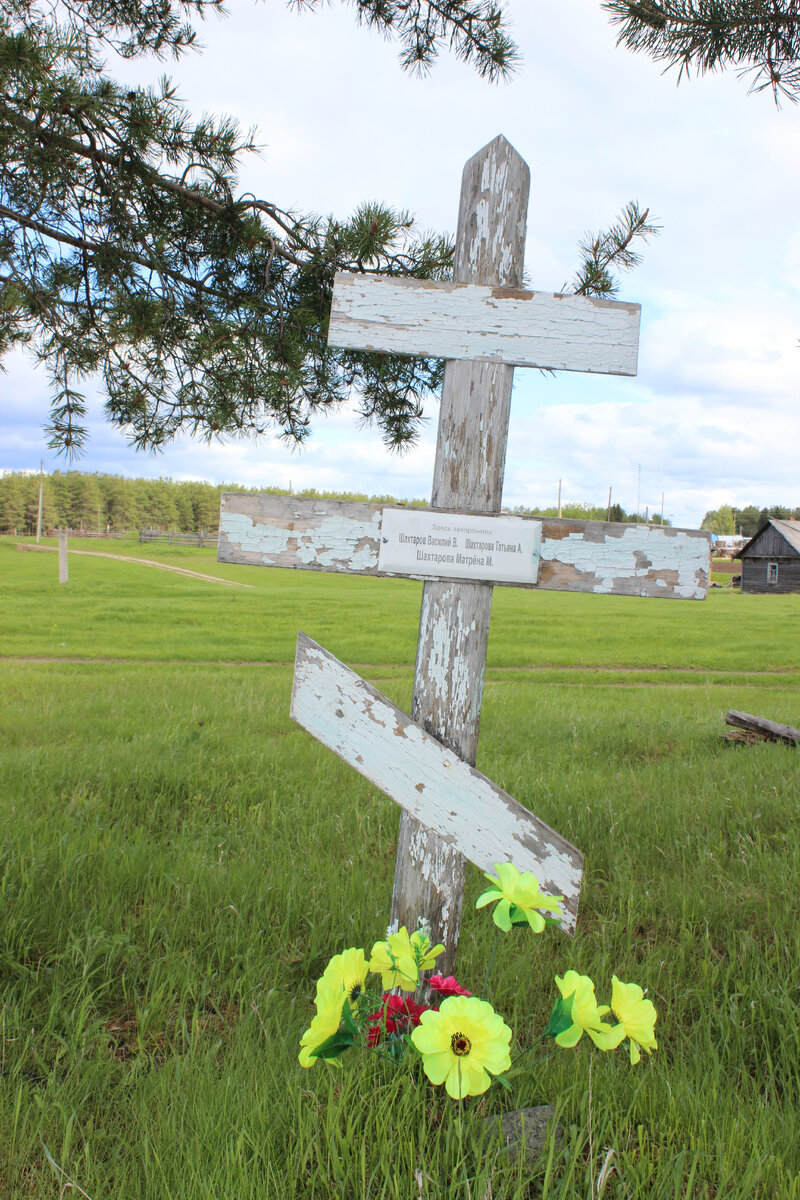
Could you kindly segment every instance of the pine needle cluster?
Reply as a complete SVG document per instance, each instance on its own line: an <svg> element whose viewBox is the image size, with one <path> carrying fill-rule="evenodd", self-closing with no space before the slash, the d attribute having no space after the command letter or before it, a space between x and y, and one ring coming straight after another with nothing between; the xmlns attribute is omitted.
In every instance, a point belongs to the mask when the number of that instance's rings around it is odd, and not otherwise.
<svg viewBox="0 0 800 1200"><path fill-rule="evenodd" d="M520 62L519 50L508 33L508 18L503 4L490 0L344 0L356 8L358 21L401 43L401 66L418 74L427 73L444 47L462 61L473 66L481 76L493 81L507 77ZM290 0L292 6L300 10L317 10L324 0Z"/></svg>
<svg viewBox="0 0 800 1200"><path fill-rule="evenodd" d="M207 438L277 433L302 443L318 414L354 397L362 419L378 425L388 446L399 450L413 441L422 419L423 403L442 381L441 361L330 349L326 337L334 275L339 270L441 279L450 278L453 248L449 237L419 229L410 215L377 202L361 204L346 220L296 212L241 190L243 165L258 150L254 136L229 117L192 118L167 77L156 86L123 87L106 72L109 51L131 59L141 54L178 57L197 45L193 21L221 10L220 0L0 0L0 355L23 344L47 367L51 386L50 446L74 456L85 442L86 381L101 380L109 422L123 429L135 447L158 450L181 431ZM516 58L501 5L485 0L356 0L358 19L401 41L403 65L423 71L445 45L492 80L510 71ZM631 265L630 241L648 231L632 206L626 218L588 252L576 287L586 294L611 295L613 267ZM295 0L296 7L316 9L319 0Z"/></svg>
<svg viewBox="0 0 800 1200"><path fill-rule="evenodd" d="M699 74L733 67L742 75L751 77L751 91L771 90L777 104L782 97L796 102L800 93L800 3L795 0L631 0L609 0L603 6L611 15L612 23L619 26L618 43L635 52L643 52L677 70L680 78L690 74L692 68Z"/></svg>
<svg viewBox="0 0 800 1200"><path fill-rule="evenodd" d="M619 283L617 272L634 268L641 263L641 253L633 247L637 239L645 240L658 234L660 228L649 220L649 209L640 210L637 202L632 201L625 206L619 218L606 230L599 233L589 233L579 244L581 260L571 288L564 286L564 291L570 290L577 294L610 298L618 293Z"/></svg>

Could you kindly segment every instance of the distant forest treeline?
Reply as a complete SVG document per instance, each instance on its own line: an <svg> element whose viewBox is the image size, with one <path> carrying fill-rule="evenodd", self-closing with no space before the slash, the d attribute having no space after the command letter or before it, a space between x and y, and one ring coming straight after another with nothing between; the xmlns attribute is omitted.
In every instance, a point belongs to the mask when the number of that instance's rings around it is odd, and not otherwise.
<svg viewBox="0 0 800 1200"><path fill-rule="evenodd" d="M42 532L63 528L87 532L134 530L145 528L181 531L216 529L219 522L220 495L222 491L239 490L236 486L166 480L131 479L109 474L57 471L43 477L42 516ZM38 474L11 472L0 477L0 532L36 533L40 478Z"/></svg>
<svg viewBox="0 0 800 1200"><path fill-rule="evenodd" d="M221 493L228 491L258 491L274 494L289 494L287 489L276 487L253 488L235 484L214 485L202 482L180 482L169 479L133 479L107 474L57 471L43 476L42 529L45 534L61 528L90 532L116 532L146 529L180 532L214 531L218 528ZM40 479L38 474L10 472L0 476L0 533L32 534L36 532ZM604 507L581 504L563 504L561 515L566 518L605 521L608 510ZM302 495L390 503L398 503L392 496L369 496L363 493L318 491L310 488ZM610 508L610 520L620 522L645 521L645 515L627 514L618 503ZM516 514L550 517L558 516L556 507L533 508L518 506L513 510ZM657 514L649 518L651 523L661 523ZM416 500L412 504L423 505L426 501Z"/></svg>
<svg viewBox="0 0 800 1200"><path fill-rule="evenodd" d="M40 478L43 482L42 510L42 529L44 533L66 528L76 531L97 532L136 531L142 529L182 532L212 531L218 529L221 493L235 491L257 491L274 494L289 494L288 489L276 487L256 487L225 483L217 485L196 481L182 482L166 479L133 479L107 474L57 471L48 475L12 472L0 476L0 533L32 534L36 532ZM395 502L390 496L369 496L360 493L320 492L312 489L302 494L327 498L336 497L353 500Z"/></svg>
<svg viewBox="0 0 800 1200"><path fill-rule="evenodd" d="M761 526L769 519L800 519L800 507L791 507L776 505L759 509L753 505L740 509L733 506L723 505L717 510L706 512L700 528L721 535L741 535L748 538L753 537Z"/></svg>
<svg viewBox="0 0 800 1200"><path fill-rule="evenodd" d="M595 506L584 503L563 503L559 514L557 506L531 508L523 506L517 506L512 510L513 514L553 518L560 516L567 519L573 519L621 523L647 523L655 525L671 526L671 521L667 518L662 519L658 513L629 513L620 505L615 503L610 506Z"/></svg>

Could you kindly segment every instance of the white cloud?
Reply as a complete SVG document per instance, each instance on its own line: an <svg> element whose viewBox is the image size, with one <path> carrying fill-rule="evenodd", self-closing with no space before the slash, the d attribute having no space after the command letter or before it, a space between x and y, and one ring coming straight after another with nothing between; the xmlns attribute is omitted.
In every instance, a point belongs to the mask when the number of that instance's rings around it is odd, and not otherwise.
<svg viewBox="0 0 800 1200"><path fill-rule="evenodd" d="M662 491L665 497L665 514L682 526L697 526L705 511L727 501L741 507L747 504L796 503L798 475L795 447L800 444L800 410L764 402L755 412L697 395L676 397L667 405L660 399L598 403L592 406L541 404L533 417L518 417L512 421L511 444L529 452L515 455L509 464L506 491L511 496L524 495L523 504L554 504L560 476L564 499L604 505L611 485L613 500L629 510L635 509L641 468L640 510L660 511ZM776 428L781 430L778 444L773 434Z"/></svg>
<svg viewBox="0 0 800 1200"><path fill-rule="evenodd" d="M740 299L700 297L685 293L671 296L669 304L655 320L645 323L640 356L640 376L645 385L675 392L707 392L710 396L726 397L729 403L759 406L765 400L795 402L800 398L800 352L797 345L800 322L797 312L792 314L787 298L751 292L752 307L743 307Z"/></svg>
<svg viewBox="0 0 800 1200"><path fill-rule="evenodd" d="M397 47L355 24L352 6L334 5L300 16L280 4L238 0L226 22L212 18L201 28L207 51L166 67L194 112L234 113L246 128L255 123L266 152L248 165L242 185L297 210L346 213L364 199L379 198L416 211L422 226L453 230L462 164L482 144L502 131L532 165L527 267L534 287L557 290L574 272L578 237L608 223L628 199L637 198L660 220L664 232L645 251L642 266L625 280L622 295L643 305L639 379L635 381L519 372L514 397L504 502L555 503L559 476L565 499L605 503L609 484L624 507L634 508L641 464L641 507L664 507L681 524L694 525L719 502L800 503L796 462L800 381L800 242L796 199L800 189L800 128L791 105L777 112L768 95L749 96L733 73L681 83L645 58L614 47L615 34L597 0L555 6L540 0L511 0L524 63L511 85L492 87L445 53L425 81L404 76L397 63ZM359 429L345 412L320 421L307 448L294 454L275 438L229 445L179 442L160 457L134 456L121 433L105 425L92 402L92 439L82 469L321 488L332 487L408 497L430 495L437 406L415 450L401 458L386 453L378 432ZM43 376L13 357L9 376L0 376L0 467L58 466L40 430L48 412ZM121 67L128 80L140 78L141 63Z"/></svg>

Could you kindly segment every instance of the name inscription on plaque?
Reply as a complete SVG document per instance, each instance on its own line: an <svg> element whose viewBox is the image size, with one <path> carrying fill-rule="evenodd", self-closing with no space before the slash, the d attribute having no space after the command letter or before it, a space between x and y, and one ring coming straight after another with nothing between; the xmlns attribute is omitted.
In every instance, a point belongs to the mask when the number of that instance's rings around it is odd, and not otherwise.
<svg viewBox="0 0 800 1200"><path fill-rule="evenodd" d="M536 584L538 575L542 522L509 517L473 516L403 508L383 508L378 565L380 571L422 577L466 579L496 583Z"/></svg>

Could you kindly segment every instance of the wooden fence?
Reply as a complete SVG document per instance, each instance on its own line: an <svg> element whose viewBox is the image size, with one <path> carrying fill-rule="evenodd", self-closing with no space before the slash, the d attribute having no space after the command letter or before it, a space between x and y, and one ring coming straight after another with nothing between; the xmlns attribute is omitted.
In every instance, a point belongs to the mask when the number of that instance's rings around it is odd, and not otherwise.
<svg viewBox="0 0 800 1200"><path fill-rule="evenodd" d="M217 544L218 530L183 533L179 532L164 532L160 530L139 530L139 543L152 542L166 542L170 544L187 544L196 545L200 547Z"/></svg>

